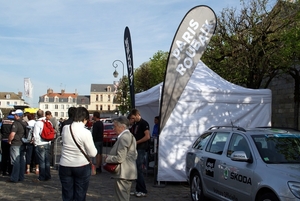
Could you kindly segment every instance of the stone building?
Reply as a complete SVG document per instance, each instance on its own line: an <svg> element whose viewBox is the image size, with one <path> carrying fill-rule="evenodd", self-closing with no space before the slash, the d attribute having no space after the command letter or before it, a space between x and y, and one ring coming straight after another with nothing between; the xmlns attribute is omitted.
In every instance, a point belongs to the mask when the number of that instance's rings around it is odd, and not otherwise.
<svg viewBox="0 0 300 201"><path fill-rule="evenodd" d="M114 112L118 107L119 105L113 102L115 94L115 86L112 84L91 84L90 97L90 107L89 109L93 111L110 111Z"/></svg>
<svg viewBox="0 0 300 201"><path fill-rule="evenodd" d="M45 111L49 110L50 112L51 110L52 115L58 119L62 118L67 120L68 116L67 110L68 112L69 107L76 107L77 105L77 100L78 96L77 92L73 93L66 93L65 90L61 90L61 93L53 92L53 90L49 88L48 90L47 88L47 93L39 97L39 108ZM84 104L87 106L88 108L88 104Z"/></svg>
<svg viewBox="0 0 300 201"><path fill-rule="evenodd" d="M17 94L13 92L0 92L0 108L5 108L14 109L14 106L18 105L23 106L28 106L28 103L25 102L22 96L22 92L18 92L18 94Z"/></svg>

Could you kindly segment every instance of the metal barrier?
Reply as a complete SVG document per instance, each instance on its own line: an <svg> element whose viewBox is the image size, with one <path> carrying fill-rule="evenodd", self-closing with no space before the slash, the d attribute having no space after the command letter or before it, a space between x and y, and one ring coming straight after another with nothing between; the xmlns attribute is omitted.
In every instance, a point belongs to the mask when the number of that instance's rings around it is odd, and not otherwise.
<svg viewBox="0 0 300 201"><path fill-rule="evenodd" d="M53 158L53 167L56 169L58 169L61 155L62 143L62 137L60 136L58 137L54 140Z"/></svg>

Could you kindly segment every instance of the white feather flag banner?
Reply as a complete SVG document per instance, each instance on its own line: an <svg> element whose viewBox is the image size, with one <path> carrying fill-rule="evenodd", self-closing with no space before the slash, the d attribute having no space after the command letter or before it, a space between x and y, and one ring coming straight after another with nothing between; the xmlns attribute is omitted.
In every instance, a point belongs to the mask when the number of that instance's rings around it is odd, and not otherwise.
<svg viewBox="0 0 300 201"><path fill-rule="evenodd" d="M33 87L32 84L30 80L30 78L24 78L24 93L26 97L32 98L32 91Z"/></svg>

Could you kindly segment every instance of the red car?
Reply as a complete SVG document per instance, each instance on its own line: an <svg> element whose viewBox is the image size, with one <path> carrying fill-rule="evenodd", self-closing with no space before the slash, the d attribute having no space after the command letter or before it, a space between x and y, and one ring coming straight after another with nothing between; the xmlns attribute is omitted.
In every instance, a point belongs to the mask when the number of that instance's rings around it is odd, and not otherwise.
<svg viewBox="0 0 300 201"><path fill-rule="evenodd" d="M114 144L116 142L117 138L117 136L114 130L113 129L113 123L103 123L104 127L103 140L103 142L108 144L109 143Z"/></svg>

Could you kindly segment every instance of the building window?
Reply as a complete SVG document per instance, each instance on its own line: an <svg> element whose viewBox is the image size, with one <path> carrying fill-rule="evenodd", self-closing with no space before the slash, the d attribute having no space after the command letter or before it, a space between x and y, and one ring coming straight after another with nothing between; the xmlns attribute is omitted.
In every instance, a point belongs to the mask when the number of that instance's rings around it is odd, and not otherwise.
<svg viewBox="0 0 300 201"><path fill-rule="evenodd" d="M58 112L54 112L55 117L58 117Z"/></svg>
<svg viewBox="0 0 300 201"><path fill-rule="evenodd" d="M45 104L45 109L48 109L48 104Z"/></svg>
<svg viewBox="0 0 300 201"><path fill-rule="evenodd" d="M96 106L96 110L98 110L99 109L97 104Z"/></svg>
<svg viewBox="0 0 300 201"><path fill-rule="evenodd" d="M17 102L14 102L14 105L17 105Z"/></svg>
<svg viewBox="0 0 300 201"><path fill-rule="evenodd" d="M109 87L107 87L107 91L110 92L111 92L111 88Z"/></svg>
<svg viewBox="0 0 300 201"><path fill-rule="evenodd" d="M72 98L70 96L68 99L68 102L72 102Z"/></svg>
<svg viewBox="0 0 300 201"><path fill-rule="evenodd" d="M66 105L66 109L69 109L70 107L70 105Z"/></svg>
<svg viewBox="0 0 300 201"><path fill-rule="evenodd" d="M58 109L58 105L55 105L55 109Z"/></svg>
<svg viewBox="0 0 300 201"><path fill-rule="evenodd" d="M73 97L73 103L77 102L76 101L75 97L74 99Z"/></svg>
<svg viewBox="0 0 300 201"><path fill-rule="evenodd" d="M100 95L100 100L102 103L103 99L103 95Z"/></svg>
<svg viewBox="0 0 300 201"><path fill-rule="evenodd" d="M98 101L99 96L97 94L96 97L96 101Z"/></svg>
<svg viewBox="0 0 300 201"><path fill-rule="evenodd" d="M61 112L61 117L64 117L64 112Z"/></svg>
<svg viewBox="0 0 300 201"><path fill-rule="evenodd" d="M108 95L108 101L110 101L110 95Z"/></svg>
<svg viewBox="0 0 300 201"><path fill-rule="evenodd" d="M7 100L7 106L11 105L10 104L9 100L8 102Z"/></svg>
<svg viewBox="0 0 300 201"><path fill-rule="evenodd" d="M49 98L47 97L45 97L44 100L45 102L49 102Z"/></svg>
<svg viewBox="0 0 300 201"><path fill-rule="evenodd" d="M10 99L10 94L6 94L6 99Z"/></svg>
<svg viewBox="0 0 300 201"><path fill-rule="evenodd" d="M59 102L59 99L56 97L55 96L54 102Z"/></svg>
<svg viewBox="0 0 300 201"><path fill-rule="evenodd" d="M100 110L102 111L103 110L103 106L101 104L100 106Z"/></svg>
<svg viewBox="0 0 300 201"><path fill-rule="evenodd" d="M82 98L81 101L81 103L85 103L85 99Z"/></svg>
<svg viewBox="0 0 300 201"><path fill-rule="evenodd" d="M110 105L108 105L108 111L110 111Z"/></svg>
<svg viewBox="0 0 300 201"><path fill-rule="evenodd" d="M0 107L1 105L1 100L0 102Z"/></svg>
<svg viewBox="0 0 300 201"><path fill-rule="evenodd" d="M64 109L64 105L62 103L61 108L62 109Z"/></svg>

